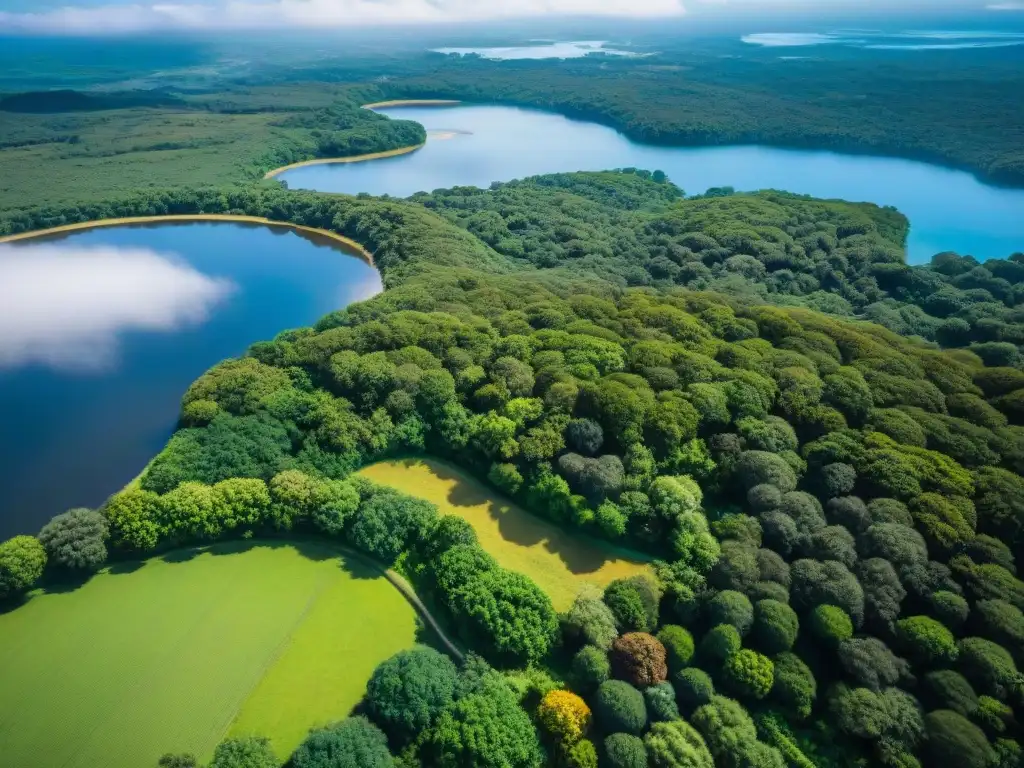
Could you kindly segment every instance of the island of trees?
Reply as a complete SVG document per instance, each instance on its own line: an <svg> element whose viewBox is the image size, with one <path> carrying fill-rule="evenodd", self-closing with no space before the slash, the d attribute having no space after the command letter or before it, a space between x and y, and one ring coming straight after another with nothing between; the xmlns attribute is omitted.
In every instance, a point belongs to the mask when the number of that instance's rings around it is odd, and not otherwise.
<svg viewBox="0 0 1024 768"><path fill-rule="evenodd" d="M289 759L294 768L415 766L737 768L912 766L1020 767L1024 702L1024 587L1015 570L1024 535L1024 255L985 263L946 253L924 267L907 267L901 254L907 223L896 211L768 193L685 197L663 174L627 171L558 175L478 189L444 190L402 201L289 192L270 187L152 191L101 203L0 214L0 233L106 217L179 213L239 213L334 230L367 246L384 276L385 293L263 342L201 376L183 397L180 427L138 481L95 511L78 510L0 546L0 592L11 600L63 569L95 569L109 556L136 557L168 546L257 534L311 533L346 543L405 574L470 653L458 662L426 647L403 652L380 665L356 714L311 734ZM352 476L355 469L381 458L412 454L443 456L558 525L643 551L658 559L651 572L584 593L561 615L531 579L502 567L478 544L470 526L422 501ZM227 739L214 753L211 768L278 766L265 739ZM192 756L171 754L163 766L195 766Z"/></svg>

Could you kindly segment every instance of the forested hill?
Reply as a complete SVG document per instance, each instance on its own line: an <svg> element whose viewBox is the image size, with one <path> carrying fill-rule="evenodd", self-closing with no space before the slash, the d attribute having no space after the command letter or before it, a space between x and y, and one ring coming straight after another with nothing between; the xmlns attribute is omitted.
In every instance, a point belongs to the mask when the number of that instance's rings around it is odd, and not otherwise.
<svg viewBox="0 0 1024 768"><path fill-rule="evenodd" d="M285 530L341 538L382 561L401 564L464 644L499 669L425 713L417 738L375 736L406 764L594 767L601 765L757 766L1018 768L1024 701L1024 588L1015 563L1024 541L1024 378L1017 347L1002 342L999 365L976 350L946 350L869 323L770 302L833 294L830 280L868 294L878 266L900 268L904 223L893 211L765 193L689 200L659 176L630 172L544 177L482 190L451 190L403 201L286 191L267 185L242 189L151 191L105 204L0 215L0 232L110 216L173 213L239 213L332 229L364 243L385 275L385 293L326 316L313 328L291 329L208 371L184 395L179 428L134 486L112 497L102 509L115 550L134 555L167 544ZM559 622L549 598L529 579L497 567L465 525L442 525L423 503L404 503L346 479L354 470L380 458L413 453L445 457L565 529L605 538L659 558L655 582L640 576L611 583L602 596L584 592ZM988 289L955 285L961 274L945 259L921 272L972 297ZM574 720L550 712L552 690L571 707ZM16 541L2 550L10 560L39 543ZM30 587L35 576L1 584L7 591Z"/></svg>
<svg viewBox="0 0 1024 768"><path fill-rule="evenodd" d="M903 336L915 336L950 347L968 347L994 365L1021 365L1020 345L1024 345L1024 254L981 262L951 253L938 254L929 265L907 266L904 247L909 222L895 210L872 205L820 200L772 191L736 195L720 189L711 197L683 198L683 193L656 174L577 173L545 176L495 185L489 190L461 188L417 195L412 199L454 221L515 262L526 262L536 267L563 267L599 275L621 285L684 286L691 289L716 291L747 300L806 307L841 316L872 320Z"/></svg>

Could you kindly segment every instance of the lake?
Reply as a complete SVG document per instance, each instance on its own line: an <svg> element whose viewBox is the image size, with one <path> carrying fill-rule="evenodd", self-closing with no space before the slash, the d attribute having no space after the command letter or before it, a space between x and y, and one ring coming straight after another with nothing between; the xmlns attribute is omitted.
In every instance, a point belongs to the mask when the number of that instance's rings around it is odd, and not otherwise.
<svg viewBox="0 0 1024 768"><path fill-rule="evenodd" d="M241 353L254 341L270 339L284 329L311 324L326 313L381 291L378 271L328 238L263 225L189 222L105 228L0 245L0 420L4 425L0 442L0 484L4 489L0 520L0 540L19 533L35 533L50 517L73 506L95 506L132 479L163 446L175 427L182 394L198 376L218 361Z"/></svg>
<svg viewBox="0 0 1024 768"><path fill-rule="evenodd" d="M536 174L629 167L664 170L673 181L693 195L714 186L732 186L739 190L774 188L826 198L837 198L895 206L912 221L907 256L911 263L927 262L935 253L950 250L982 258L1004 258L1024 248L1024 190L992 187L965 172L908 160L751 146L699 148L675 148L640 144L607 127L546 112L502 106L396 107L379 110L386 115L419 121L432 133L426 146L413 154L361 163L308 166L279 175L290 187L333 192L408 195L418 192L461 185L481 186Z"/></svg>

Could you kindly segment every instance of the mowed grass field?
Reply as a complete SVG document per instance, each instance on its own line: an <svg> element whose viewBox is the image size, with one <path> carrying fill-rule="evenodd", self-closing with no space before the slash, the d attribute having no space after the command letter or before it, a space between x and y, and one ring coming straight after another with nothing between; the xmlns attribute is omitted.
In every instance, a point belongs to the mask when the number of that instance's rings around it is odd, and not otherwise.
<svg viewBox="0 0 1024 768"><path fill-rule="evenodd" d="M364 468L360 474L381 485L386 485L436 504L443 514L455 514L467 520L475 529L482 547L507 568L527 575L549 594L557 611L567 609L582 587L588 583L603 587L615 579L635 575L649 569L644 556L557 526L526 511L456 468L439 461L415 459L383 462Z"/></svg>
<svg viewBox="0 0 1024 768"><path fill-rule="evenodd" d="M200 553L182 552L101 573L71 592L36 595L27 604L0 616L0 765L24 768L147 768L167 751L194 753L204 761L224 736L253 733L270 737L277 753L285 759L311 727L344 718L364 694L366 682L378 662L415 643L418 619L411 606L376 570L358 560L343 557L323 544L222 544Z"/></svg>

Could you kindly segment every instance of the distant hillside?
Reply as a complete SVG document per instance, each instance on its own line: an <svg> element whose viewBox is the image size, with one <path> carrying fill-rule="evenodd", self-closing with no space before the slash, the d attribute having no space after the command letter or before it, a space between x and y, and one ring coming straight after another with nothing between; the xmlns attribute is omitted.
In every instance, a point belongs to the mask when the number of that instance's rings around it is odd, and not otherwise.
<svg viewBox="0 0 1024 768"><path fill-rule="evenodd" d="M0 111L27 113L50 113L107 110L142 106L151 107L161 107L186 106L186 102L179 98L162 93L144 91L116 92L100 94L89 94L71 90L55 90L18 93L0 97Z"/></svg>

